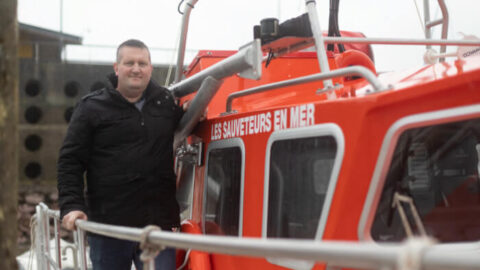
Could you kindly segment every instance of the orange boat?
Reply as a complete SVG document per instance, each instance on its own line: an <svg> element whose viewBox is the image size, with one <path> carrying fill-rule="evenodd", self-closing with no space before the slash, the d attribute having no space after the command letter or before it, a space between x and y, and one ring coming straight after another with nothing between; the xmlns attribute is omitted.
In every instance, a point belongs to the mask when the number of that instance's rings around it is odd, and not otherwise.
<svg viewBox="0 0 480 270"><path fill-rule="evenodd" d="M179 269L207 270L214 269L308 269L356 268L437 269L480 269L480 261L480 80L480 40L446 40L448 13L443 0L438 0L443 16L443 20L429 21L428 0L425 14L426 36L430 38L432 26L443 25L442 39L418 39L368 38L359 33L339 31L337 17L339 0L331 1L329 32L322 34L313 0L305 0L308 13L281 23L274 19L266 19L254 28L254 40L237 51L201 51L184 72L183 63L188 17L197 0L187 0L184 11L184 20L175 83L168 88L189 108L181 121L175 137L177 184L177 197L181 207L182 234L155 232L149 240L154 242L178 247L177 262ZM427 47L424 67L396 72L380 73L376 71L371 44L421 45ZM83 230L138 241L139 229L128 229L77 221L79 240ZM457 54L445 53L445 46L458 46ZM37 212L42 225L42 211L48 216L59 218L57 214L42 210ZM440 54L432 50L432 44L441 46ZM79 259L85 270L87 261L84 256ZM408 240L428 237L411 244ZM48 264L46 258L37 264ZM39 228L39 234L49 229Z"/></svg>
<svg viewBox="0 0 480 270"><path fill-rule="evenodd" d="M449 45L446 40L363 39L360 34L329 29L329 37L323 37L325 43L337 44L323 53L319 45L316 52L297 51L319 41L312 26L313 35L305 35L301 26L298 35L289 31L309 19L304 15L281 24L273 19L262 20L259 38L264 64L257 71L254 63L246 77L238 70L227 76L220 76L217 69L231 66L228 61L243 51L201 51L185 72L187 79L170 87L182 101L192 100L195 94L188 94L186 83L193 91L192 82L210 77L212 82L203 84L200 90L211 89L214 93L207 107L207 119L199 123L187 138L187 132L177 137L177 170L180 202L183 207L183 229L189 233L245 237L386 242L399 242L416 235L431 236L441 244L480 241L480 60L477 47L462 48L461 40L457 42L464 54L450 61L428 64L420 68L376 75L372 52L368 44L389 43L406 44ZM310 269L314 263L276 259L258 259L210 253L190 253L190 269ZM318 57L322 52L328 65L321 72ZM443 56L430 50L427 56L434 60ZM192 113L187 116L197 120L201 115ZM179 264L184 261L183 254L179 254ZM251 55L255 43L245 55ZM324 265L316 265L313 269L323 269ZM310 11L310 24L315 24Z"/></svg>

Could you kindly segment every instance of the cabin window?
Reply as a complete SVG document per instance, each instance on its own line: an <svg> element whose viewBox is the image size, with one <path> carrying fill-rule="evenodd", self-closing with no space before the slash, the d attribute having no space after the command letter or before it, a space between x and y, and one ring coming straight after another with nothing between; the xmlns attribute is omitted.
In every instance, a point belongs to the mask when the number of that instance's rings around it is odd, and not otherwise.
<svg viewBox="0 0 480 270"><path fill-rule="evenodd" d="M319 222L333 169L337 151L337 144L334 136L320 136L278 140L273 142L271 146L268 193L267 237L278 238L290 238L315 239Z"/></svg>
<svg viewBox="0 0 480 270"><path fill-rule="evenodd" d="M177 160L178 164L177 172L178 178L178 185L176 195L177 200L179 204L180 210L180 216L181 220L192 219L192 209L193 193L195 172L196 162L195 160L189 160L184 158Z"/></svg>
<svg viewBox="0 0 480 270"><path fill-rule="evenodd" d="M427 234L442 242L472 241L480 239L480 185L479 174L480 166L479 162L480 150L480 119L469 120L409 129L402 133L396 146L371 230L371 237L377 241L400 241L407 237L407 231L411 230L412 234L419 235L423 229ZM411 199L413 203L397 200L401 197ZM419 216L419 220L414 218L416 211ZM406 214L402 219L401 210Z"/></svg>
<svg viewBox="0 0 480 270"><path fill-rule="evenodd" d="M230 235L234 236L239 235L239 231L241 198L242 159L241 147L234 147L220 148L208 150L208 164L205 194L204 217L204 230L206 234Z"/></svg>

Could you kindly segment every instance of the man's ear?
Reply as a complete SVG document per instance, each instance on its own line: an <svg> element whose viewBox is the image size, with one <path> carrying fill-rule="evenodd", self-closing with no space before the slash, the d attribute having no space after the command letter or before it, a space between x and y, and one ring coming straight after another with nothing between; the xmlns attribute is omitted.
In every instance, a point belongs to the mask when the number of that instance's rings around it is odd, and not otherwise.
<svg viewBox="0 0 480 270"><path fill-rule="evenodd" d="M118 76L118 65L116 61L113 65L113 68L116 76Z"/></svg>

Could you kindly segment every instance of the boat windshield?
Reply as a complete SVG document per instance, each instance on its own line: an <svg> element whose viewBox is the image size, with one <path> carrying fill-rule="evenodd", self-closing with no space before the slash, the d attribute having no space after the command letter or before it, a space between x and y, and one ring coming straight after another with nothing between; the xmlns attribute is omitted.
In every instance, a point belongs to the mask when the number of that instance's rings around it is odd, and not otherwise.
<svg viewBox="0 0 480 270"><path fill-rule="evenodd" d="M407 237L408 226L414 234L421 234L423 230L428 235L434 237L440 242L472 241L480 239L480 181L479 177L480 165L479 161L480 151L480 119L469 120L410 129L401 134L396 147L371 230L371 235L374 240L383 242L400 241ZM395 201L400 196L411 199L411 203ZM419 215L420 220L415 218L416 211Z"/></svg>

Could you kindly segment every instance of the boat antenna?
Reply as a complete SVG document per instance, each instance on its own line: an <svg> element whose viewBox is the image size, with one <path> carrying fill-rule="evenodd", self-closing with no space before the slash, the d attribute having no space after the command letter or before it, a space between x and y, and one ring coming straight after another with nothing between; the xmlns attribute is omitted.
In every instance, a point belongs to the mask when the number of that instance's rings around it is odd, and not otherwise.
<svg viewBox="0 0 480 270"><path fill-rule="evenodd" d="M328 35L330 37L341 37L338 24L338 22L339 0L330 0L329 26ZM334 51L334 48L335 44L328 44L327 46L327 50L330 51ZM344 52L345 50L344 46L345 45L341 44L336 45L338 46L339 52Z"/></svg>

